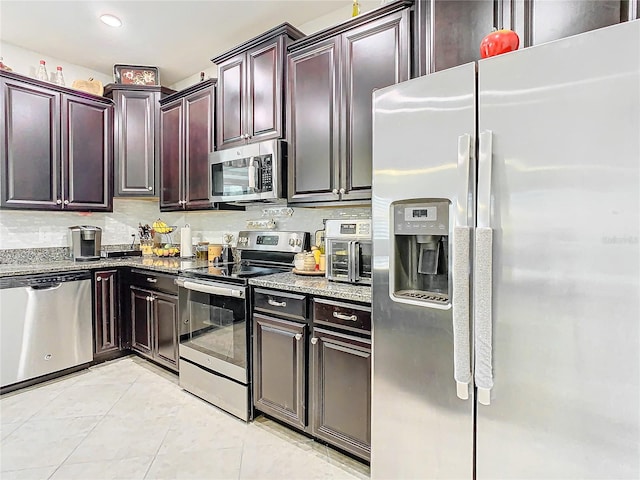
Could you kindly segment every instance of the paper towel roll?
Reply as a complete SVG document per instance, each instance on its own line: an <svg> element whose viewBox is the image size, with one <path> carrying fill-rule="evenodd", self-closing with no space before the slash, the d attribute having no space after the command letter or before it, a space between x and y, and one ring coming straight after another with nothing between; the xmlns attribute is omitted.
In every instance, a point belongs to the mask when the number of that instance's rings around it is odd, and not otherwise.
<svg viewBox="0 0 640 480"><path fill-rule="evenodd" d="M189 257L193 256L192 247L192 235L190 226L188 224L181 228L180 253L180 257Z"/></svg>

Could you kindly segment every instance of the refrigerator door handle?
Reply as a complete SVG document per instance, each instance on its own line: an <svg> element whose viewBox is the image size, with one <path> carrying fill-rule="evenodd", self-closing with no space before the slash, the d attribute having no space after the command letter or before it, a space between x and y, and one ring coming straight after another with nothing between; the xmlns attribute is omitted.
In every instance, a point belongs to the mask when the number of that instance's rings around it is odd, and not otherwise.
<svg viewBox="0 0 640 480"><path fill-rule="evenodd" d="M477 226L475 234L474 277L474 336L475 368L474 377L476 386L478 390L477 395L479 403L486 405L490 405L490 395L493 385L492 364L492 249L493 231L490 224L491 198L492 136L492 131L482 131L479 138L478 183L478 203Z"/></svg>
<svg viewBox="0 0 640 480"><path fill-rule="evenodd" d="M471 137L468 133L458 137L458 163L459 187L456 210L456 222L453 234L453 262L452 307L453 335L454 365L454 378L456 382L456 391L458 398L466 401L469 397L469 384L471 380L470 317L470 272L469 267L471 230L468 219L468 200L470 181L469 173L471 158Z"/></svg>
<svg viewBox="0 0 640 480"><path fill-rule="evenodd" d="M454 378L456 382L456 392L458 397L463 400L467 400L469 396L468 386L471 380L470 335L469 329L470 305L470 280L469 276L470 228L465 226L461 226L454 229L453 261L453 290L452 301L454 364Z"/></svg>

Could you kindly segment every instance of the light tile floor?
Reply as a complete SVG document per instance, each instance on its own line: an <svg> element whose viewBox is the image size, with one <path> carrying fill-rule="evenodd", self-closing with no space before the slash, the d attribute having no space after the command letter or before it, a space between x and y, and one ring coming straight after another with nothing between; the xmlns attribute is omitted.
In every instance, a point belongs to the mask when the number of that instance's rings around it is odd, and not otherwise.
<svg viewBox="0 0 640 480"><path fill-rule="evenodd" d="M82 480L123 479L368 479L369 467L264 417L247 424L182 390L175 376L135 356L129 356L33 387L2 396L0 400L0 476L1 480L20 479Z"/></svg>

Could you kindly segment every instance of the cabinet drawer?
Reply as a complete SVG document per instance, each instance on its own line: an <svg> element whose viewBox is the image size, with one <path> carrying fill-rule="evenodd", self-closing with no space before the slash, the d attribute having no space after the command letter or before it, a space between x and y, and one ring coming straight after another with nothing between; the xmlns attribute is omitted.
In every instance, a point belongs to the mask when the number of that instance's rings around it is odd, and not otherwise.
<svg viewBox="0 0 640 480"><path fill-rule="evenodd" d="M143 288L161 291L168 293L178 295L178 287L174 281L176 277L171 275L158 274L158 273L139 270L131 270L129 277L129 284Z"/></svg>
<svg viewBox="0 0 640 480"><path fill-rule="evenodd" d="M306 296L296 294L277 291L273 291L256 288L254 291L254 310L259 311L268 312L278 316L283 316L306 321L307 315L307 307Z"/></svg>
<svg viewBox="0 0 640 480"><path fill-rule="evenodd" d="M349 330L371 332L371 311L369 307L349 304L322 299L313 299L313 319L314 323L322 324L339 325Z"/></svg>

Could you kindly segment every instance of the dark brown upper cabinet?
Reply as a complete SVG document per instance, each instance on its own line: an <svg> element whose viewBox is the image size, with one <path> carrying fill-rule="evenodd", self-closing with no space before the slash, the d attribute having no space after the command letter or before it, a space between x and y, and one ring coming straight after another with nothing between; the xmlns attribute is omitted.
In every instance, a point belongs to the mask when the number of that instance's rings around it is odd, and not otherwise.
<svg viewBox="0 0 640 480"><path fill-rule="evenodd" d="M479 47L482 40L495 27L512 29L520 35L520 49L633 19L638 18L638 0L561 0L557 1L539 0L420 0L416 2L415 29L416 76L423 75L481 59Z"/></svg>
<svg viewBox="0 0 640 480"><path fill-rule="evenodd" d="M163 87L136 85L108 84L105 88L104 96L113 100L115 104L115 127L114 182L115 186L114 195L123 197L136 196L157 196L156 174L159 154L159 100L175 91Z"/></svg>
<svg viewBox="0 0 640 480"><path fill-rule="evenodd" d="M211 79L160 100L160 130L161 134L160 151L160 207L161 211L207 209L211 208L208 183L208 154L214 150L215 99L216 79Z"/></svg>
<svg viewBox="0 0 640 480"><path fill-rule="evenodd" d="M289 46L288 63L287 114L289 141L289 203L302 203L346 201L369 201L371 196L372 134L372 94L374 90L407 80L410 74L410 18L412 1L397 1L295 42Z"/></svg>
<svg viewBox="0 0 640 480"><path fill-rule="evenodd" d="M0 162L0 207L5 208L44 210L112 211L113 119L113 105L109 100L4 71L0 75L0 116L3 120L0 130L1 155Z"/></svg>
<svg viewBox="0 0 640 480"><path fill-rule="evenodd" d="M217 109L216 113L217 125L216 143L218 150L275 138L284 138L284 89L286 48L290 42L301 38L305 35L287 22L246 42L223 54L216 56L212 60L218 67Z"/></svg>

